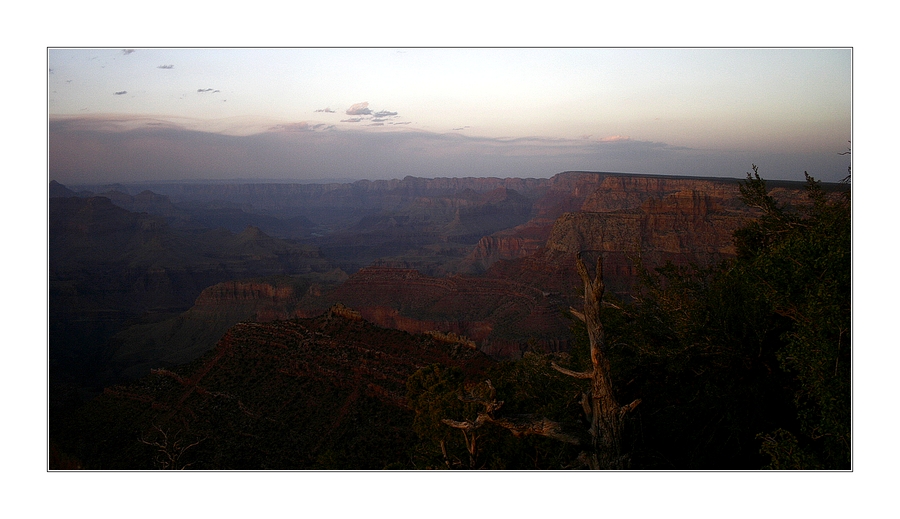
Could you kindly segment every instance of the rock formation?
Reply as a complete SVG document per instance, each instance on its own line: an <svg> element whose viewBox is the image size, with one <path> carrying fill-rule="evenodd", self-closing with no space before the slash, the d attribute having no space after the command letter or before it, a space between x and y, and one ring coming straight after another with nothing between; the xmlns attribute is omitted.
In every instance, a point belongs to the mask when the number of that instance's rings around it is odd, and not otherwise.
<svg viewBox="0 0 900 519"><path fill-rule="evenodd" d="M469 377L481 376L493 361L472 348L426 336L379 328L359 319L347 319L338 311L312 319L296 319L266 323L247 322L232 327L210 351L190 364L153 370L137 381L111 386L67 421L57 424L59 446L82 462L83 468L111 470L144 470L158 468L186 468L204 470L382 469L392 463L403 462L417 439L409 425L413 419L405 401L407 378L421 367L435 364L458 367ZM158 451L188 445L194 446L161 460ZM172 458L180 463L171 467Z"/></svg>
<svg viewBox="0 0 900 519"><path fill-rule="evenodd" d="M307 297L301 304L304 314L315 315L334 302L340 302L354 309L365 319L380 326L404 330L412 333L439 332L464 336L475 343L481 351L497 357L516 356L529 346L555 352L567 348L570 335L567 322L557 307L557 302L536 288L503 279L465 276L436 277L426 276L415 270L384 267L367 267L354 274L344 283L319 297Z"/></svg>
<svg viewBox="0 0 900 519"><path fill-rule="evenodd" d="M665 263L709 265L735 254L731 233L755 214L739 200L739 180L568 172L546 179L452 178L356 182L344 184L179 184L142 186L129 195L127 186L106 187L108 198L74 198L75 191L53 183L50 209L51 323L54 337L80 336L70 326L88 312L129 311L116 319L134 318L150 308L180 310L196 305L177 322L157 319L139 325L166 326L168 331L133 330L125 342L153 336L164 342L177 336L204 313L228 317L207 328L204 345L228 321L319 315L336 303L344 303L374 323L408 331L451 333L466 337L484 351L496 356L517 355L528 347L554 351L567 349L572 337L564 312L578 297L580 282L571 258L582 250L604 255L607 293L626 298L637 276L636 259L651 269ZM262 281L220 282L276 273L306 277L309 282L299 293ZM772 193L785 203L798 204L804 197L801 183L771 182ZM278 232L306 236L306 245L274 238L258 225L243 225L237 233L205 226L235 226L252 221ZM355 274L341 286L318 279L336 266ZM113 322L97 313L90 322ZM124 211L108 199L142 213ZM183 338L168 343L186 344Z"/></svg>

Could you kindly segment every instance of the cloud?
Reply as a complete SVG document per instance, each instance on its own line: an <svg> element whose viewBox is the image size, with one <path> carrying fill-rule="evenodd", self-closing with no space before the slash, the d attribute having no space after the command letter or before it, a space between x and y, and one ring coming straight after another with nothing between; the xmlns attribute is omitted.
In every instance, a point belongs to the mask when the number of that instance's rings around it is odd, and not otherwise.
<svg viewBox="0 0 900 519"><path fill-rule="evenodd" d="M397 116L397 112L393 112L385 110L383 110L372 114L372 115L377 118L384 118L388 117Z"/></svg>
<svg viewBox="0 0 900 519"><path fill-rule="evenodd" d="M370 126L382 126L385 124L382 122L373 122L368 125Z"/></svg>
<svg viewBox="0 0 900 519"><path fill-rule="evenodd" d="M341 120L340 122L356 123L361 121L363 119L360 117L354 117L356 118L352 118Z"/></svg>
<svg viewBox="0 0 900 519"><path fill-rule="evenodd" d="M51 175L60 182L74 184L88 182L244 178L251 170L256 178L295 180L299 178L401 178L409 174L422 177L458 176L545 177L567 170L593 171L744 178L749 163L759 163L774 178L800 180L804 169L818 173L817 177L831 182L846 175L846 158L833 153L769 153L761 157L754 153L687 149L663 143L633 139L605 144L581 139L498 139L468 136L461 133L435 133L420 131L388 131L357 127L335 131L318 123L287 123L273 131L272 122L258 128L262 131L238 135L188 129L184 120L172 124L154 118L106 117L51 117L49 127L49 162Z"/></svg>
<svg viewBox="0 0 900 519"><path fill-rule="evenodd" d="M123 95L127 94L127 91L123 91L118 91L113 94L115 95Z"/></svg>
<svg viewBox="0 0 900 519"><path fill-rule="evenodd" d="M329 108L325 108L323 109L319 109L315 110L315 112L326 113L335 113L335 111Z"/></svg>
<svg viewBox="0 0 900 519"><path fill-rule="evenodd" d="M135 52L135 49L123 49L122 52L124 55L128 55Z"/></svg>
<svg viewBox="0 0 900 519"><path fill-rule="evenodd" d="M206 92L216 93L221 92L217 89L207 88L205 89L197 89L197 92L200 93L208 93Z"/></svg>
<svg viewBox="0 0 900 519"><path fill-rule="evenodd" d="M303 132L326 131L334 128L334 125L330 125L323 123L311 124L305 121L296 123L280 124L269 127L267 131L274 132Z"/></svg>
<svg viewBox="0 0 900 519"><path fill-rule="evenodd" d="M156 68L163 69L173 69L174 67L174 65L160 65Z"/></svg>
<svg viewBox="0 0 900 519"><path fill-rule="evenodd" d="M307 122L297 122L299 123L281 124L277 125L270 128L270 131L285 131L289 132L308 131L312 131L312 129Z"/></svg>
<svg viewBox="0 0 900 519"><path fill-rule="evenodd" d="M612 136L608 136L598 139L598 142L617 142L630 141L631 139L630 137L618 135L614 135Z"/></svg>
<svg viewBox="0 0 900 519"><path fill-rule="evenodd" d="M464 130L469 128L471 127L467 125L465 126L454 128L451 130L456 131Z"/></svg>
<svg viewBox="0 0 900 519"><path fill-rule="evenodd" d="M368 102L363 102L361 103L357 103L351 106L346 112L347 115L372 115L372 110L368 108Z"/></svg>

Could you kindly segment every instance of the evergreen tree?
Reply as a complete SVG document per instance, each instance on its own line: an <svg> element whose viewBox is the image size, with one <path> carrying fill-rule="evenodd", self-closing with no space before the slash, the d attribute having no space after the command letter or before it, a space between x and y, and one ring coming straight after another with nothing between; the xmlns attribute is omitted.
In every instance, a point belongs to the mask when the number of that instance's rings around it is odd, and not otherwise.
<svg viewBox="0 0 900 519"><path fill-rule="evenodd" d="M773 202L754 166L754 176L749 175L741 194L748 204L764 208L762 218L735 235L742 267L775 313L789 320L791 327L781 336L784 344L777 354L782 368L795 376L795 402L798 409L799 427L794 430L780 429L760 435L764 451L772 457L771 468L814 468L845 469L850 467L851 311L851 208L849 192L829 195L815 179L806 174L809 203L795 215Z"/></svg>

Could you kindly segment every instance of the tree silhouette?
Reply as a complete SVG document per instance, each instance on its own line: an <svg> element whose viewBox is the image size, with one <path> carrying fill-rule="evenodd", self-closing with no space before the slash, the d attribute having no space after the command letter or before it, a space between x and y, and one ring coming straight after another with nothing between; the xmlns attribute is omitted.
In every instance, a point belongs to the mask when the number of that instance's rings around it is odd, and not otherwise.
<svg viewBox="0 0 900 519"><path fill-rule="evenodd" d="M610 371L610 362L608 356L603 323L600 316L601 304L604 292L602 256L598 256L595 275L592 280L580 252L576 256L576 267L584 285L584 312L572 312L586 324L590 345L591 371L577 372L552 364L557 371L578 379L590 380L591 385L589 393L583 393L581 403L589 425L589 433L591 437L591 451L586 454L586 464L593 469L627 469L630 465L630 458L623 445L624 416L639 405L641 400L637 399L624 406L620 406L614 394Z"/></svg>
<svg viewBox="0 0 900 519"><path fill-rule="evenodd" d="M142 435L139 439L141 443L155 448L157 453L155 459L157 466L163 470L183 470L189 467L193 463L185 463L183 459L187 451L205 441L206 437L193 441L186 440L183 436L181 429L172 434L164 430L158 425L154 424L150 433Z"/></svg>

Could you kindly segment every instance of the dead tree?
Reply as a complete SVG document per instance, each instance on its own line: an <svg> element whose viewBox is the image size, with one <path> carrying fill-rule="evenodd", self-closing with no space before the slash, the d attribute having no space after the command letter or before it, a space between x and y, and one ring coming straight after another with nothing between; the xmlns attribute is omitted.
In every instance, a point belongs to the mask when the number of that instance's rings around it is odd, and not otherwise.
<svg viewBox="0 0 900 519"><path fill-rule="evenodd" d="M441 419L444 424L462 431L470 458L470 468L475 468L478 453L477 442L480 437L478 431L483 425L490 423L509 430L514 436L519 437L530 435L544 436L575 445L580 443L578 439L571 435L564 432L560 424L552 420L531 414L497 417L493 414L502 407L504 402L496 400L496 391L489 379L457 396L464 402L482 404L483 410L478 412L474 420L461 420Z"/></svg>
<svg viewBox="0 0 900 519"><path fill-rule="evenodd" d="M153 428L155 432L153 435L142 435L139 439L140 442L155 448L157 453L155 460L158 467L163 470L183 470L189 467L193 463L184 463L182 458L188 450L204 441L206 437L190 443L181 437L181 430L177 431L171 436L159 426L154 423Z"/></svg>
<svg viewBox="0 0 900 519"><path fill-rule="evenodd" d="M589 337L592 367L590 371L576 372L551 363L553 368L566 375L591 382L590 392L582 394L581 403L589 425L590 450L582 453L578 461L592 469L625 469L629 468L630 458L623 446L624 416L642 402L639 398L625 406L620 406L614 396L610 374L610 364L607 356L603 325L600 316L600 312L604 289L602 277L602 257L598 257L595 276L592 280L580 253L576 257L576 266L584 285L584 313L573 310L574 315L585 322ZM462 421L443 419L442 422L463 432L470 457L470 467L474 468L477 455L478 429L489 422L507 429L515 436L534 435L544 436L575 445L586 445L581 440L563 430L560 424L552 420L534 415L521 415L497 418L494 414L504 403L495 399L496 391L488 380L458 396L463 402L478 403L484 406L475 419Z"/></svg>
<svg viewBox="0 0 900 519"><path fill-rule="evenodd" d="M484 411L478 412L475 420L463 420L441 419L443 423L462 432L464 437L469 458L469 469L475 469L478 455L478 440L480 436L479 429L485 424L493 420L493 412L500 408L504 402L496 402L494 389L489 379L484 383L472 388L467 388L466 392L458 395L459 400L470 403L479 403L484 405ZM446 460L446 451L444 455Z"/></svg>
<svg viewBox="0 0 900 519"><path fill-rule="evenodd" d="M572 312L585 323L589 338L592 367L590 371L576 372L561 367L552 362L553 368L562 373L577 378L591 381L590 393L583 393L581 403L590 426L589 431L592 447L585 460L591 469L624 469L629 467L630 458L623 447L624 416L640 403L640 398L623 407L619 405L613 392L603 326L600 316L601 303L604 292L602 265L602 257L598 257L595 277L591 279L580 252L576 256L576 267L584 285L584 313Z"/></svg>

